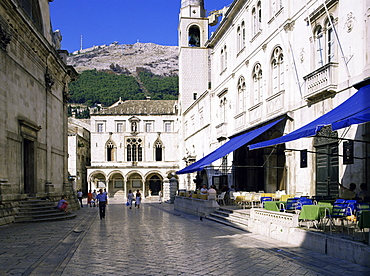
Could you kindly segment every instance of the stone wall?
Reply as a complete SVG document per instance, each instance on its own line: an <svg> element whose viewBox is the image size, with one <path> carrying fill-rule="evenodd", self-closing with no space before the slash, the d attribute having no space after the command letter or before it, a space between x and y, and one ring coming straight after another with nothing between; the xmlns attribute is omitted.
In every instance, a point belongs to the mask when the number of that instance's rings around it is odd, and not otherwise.
<svg viewBox="0 0 370 276"><path fill-rule="evenodd" d="M204 217L208 215L219 208L219 207L218 203L214 200L206 200L191 198L180 196L176 196L175 199L174 204L174 208L175 210L194 215L202 217Z"/></svg>

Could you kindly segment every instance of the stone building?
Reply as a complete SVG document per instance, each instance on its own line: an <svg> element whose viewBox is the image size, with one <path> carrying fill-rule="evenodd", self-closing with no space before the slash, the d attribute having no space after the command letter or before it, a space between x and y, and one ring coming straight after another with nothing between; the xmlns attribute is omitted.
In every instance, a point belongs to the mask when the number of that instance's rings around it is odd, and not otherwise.
<svg viewBox="0 0 370 276"><path fill-rule="evenodd" d="M8 223L14 221L14 210L17 206L18 202L29 197L58 198L63 194L69 193L67 163L67 116L68 84L78 76L75 70L65 64L66 52L60 50L60 36L59 32L53 34L50 22L49 5L50 0L2 0L0 4L0 95L1 102L0 111L0 151L2 157L0 163L0 224Z"/></svg>
<svg viewBox="0 0 370 276"><path fill-rule="evenodd" d="M68 118L68 119L68 173L70 181L72 181L73 185L73 190L78 191L76 190L82 189L84 195L88 194L87 175L87 166L90 166L90 160L91 156L90 147L90 119L76 119L73 117Z"/></svg>
<svg viewBox="0 0 370 276"><path fill-rule="evenodd" d="M88 189L106 189L110 197L119 198L125 198L130 190L140 190L144 196L158 195L159 191L163 191L164 199L169 199L169 180L179 168L178 130L179 126L177 101L171 100L134 100L124 101L120 100L110 107L99 111L91 112L91 166L87 169Z"/></svg>
<svg viewBox="0 0 370 276"><path fill-rule="evenodd" d="M369 0L354 5L349 1L327 0L294 1L280 0L235 0L226 8L206 14L203 0L181 0L179 25L180 94L179 103L182 125L180 151L180 167L185 169L179 171L180 188L195 189L194 179L200 179L198 183L235 185L238 190L275 192L284 189L288 194L325 195L339 196L338 181L347 186L351 183L369 182L369 125L366 120L353 120L346 126L332 131L329 111L341 111L342 117L336 119L353 118L352 107L345 101L353 96L361 98L354 104L361 112L367 108L365 102L368 89L366 82L370 75L370 47ZM316 120L320 124L311 131L291 139L280 138ZM250 145L269 140L280 137L269 144L257 144L252 151ZM232 147L241 136L244 140L244 146ZM207 25L217 25L216 30L209 36ZM358 88L365 85L362 90L357 93Z"/></svg>

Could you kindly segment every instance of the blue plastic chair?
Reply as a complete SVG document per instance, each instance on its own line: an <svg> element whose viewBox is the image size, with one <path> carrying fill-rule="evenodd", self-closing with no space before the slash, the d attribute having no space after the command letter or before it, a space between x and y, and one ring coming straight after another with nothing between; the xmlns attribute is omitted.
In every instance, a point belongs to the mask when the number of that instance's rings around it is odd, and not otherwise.
<svg viewBox="0 0 370 276"><path fill-rule="evenodd" d="M286 203L286 207L285 211L288 212L295 212L296 210L296 206L297 208L298 203L297 203L299 199L300 198L297 197L293 198L288 198Z"/></svg>
<svg viewBox="0 0 370 276"><path fill-rule="evenodd" d="M267 201L272 201L272 197L261 197L260 199L262 206L263 209L264 207L264 202Z"/></svg>

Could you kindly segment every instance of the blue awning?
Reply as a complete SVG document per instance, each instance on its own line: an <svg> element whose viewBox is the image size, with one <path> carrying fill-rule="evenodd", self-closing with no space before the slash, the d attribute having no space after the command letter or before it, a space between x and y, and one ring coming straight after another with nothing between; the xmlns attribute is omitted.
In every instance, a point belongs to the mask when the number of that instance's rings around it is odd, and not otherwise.
<svg viewBox="0 0 370 276"><path fill-rule="evenodd" d="M370 84L359 89L356 93L341 104L332 110L317 119L306 125L288 134L278 138L254 144L249 146L250 149L254 149L271 146L288 142L301 138L313 136L323 127L328 125L332 125L332 130L336 130L355 124L365 123L370 121Z"/></svg>
<svg viewBox="0 0 370 276"><path fill-rule="evenodd" d="M175 173L180 174L190 173L202 170L206 166L235 150L246 144L266 131L284 119L280 119L276 121L247 133L242 134L231 139L227 142L214 151L197 161L181 170Z"/></svg>

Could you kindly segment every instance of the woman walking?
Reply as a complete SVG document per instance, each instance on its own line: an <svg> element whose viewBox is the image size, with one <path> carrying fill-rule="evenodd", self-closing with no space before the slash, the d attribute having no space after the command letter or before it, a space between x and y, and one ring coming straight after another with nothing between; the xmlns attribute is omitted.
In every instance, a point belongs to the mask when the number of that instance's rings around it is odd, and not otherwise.
<svg viewBox="0 0 370 276"><path fill-rule="evenodd" d="M140 208L141 200L141 194L139 190L137 190L136 195L136 200L135 205L136 203L137 208Z"/></svg>
<svg viewBox="0 0 370 276"><path fill-rule="evenodd" d="M132 203L134 196L134 195L131 190L129 190L127 200L128 205L131 210L132 208Z"/></svg>

